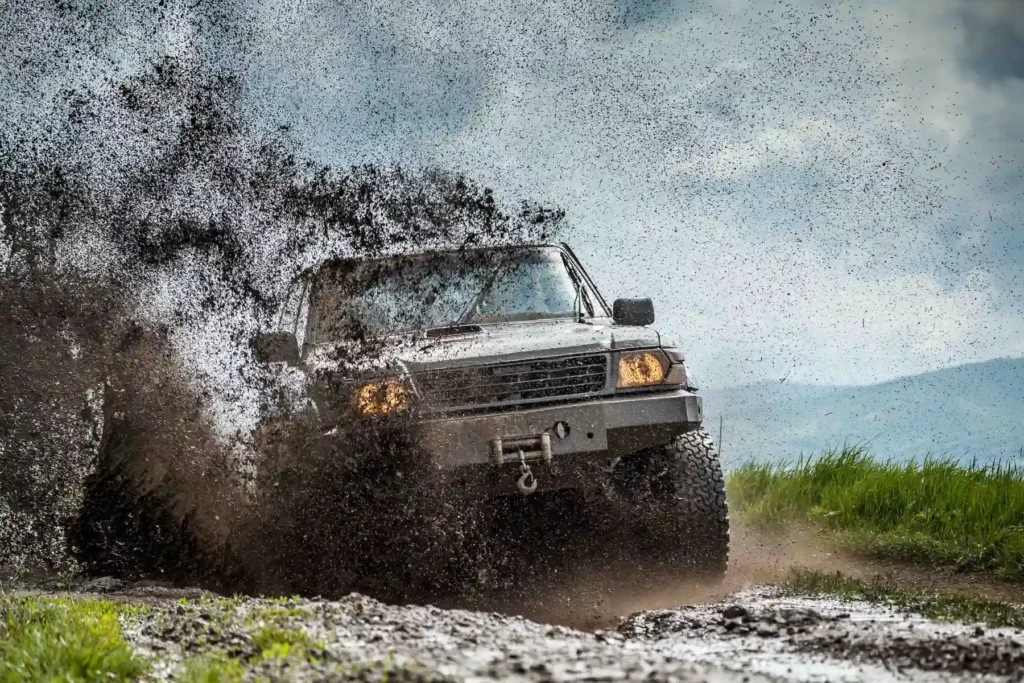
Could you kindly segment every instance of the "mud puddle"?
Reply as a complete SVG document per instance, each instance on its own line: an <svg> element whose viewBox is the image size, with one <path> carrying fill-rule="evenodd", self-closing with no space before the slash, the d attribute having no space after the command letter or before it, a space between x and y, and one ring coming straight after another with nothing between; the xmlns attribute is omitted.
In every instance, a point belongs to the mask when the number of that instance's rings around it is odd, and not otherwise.
<svg viewBox="0 0 1024 683"><path fill-rule="evenodd" d="M667 657L719 665L730 671L756 673L780 680L851 680L895 681L912 680L1019 680L1024 658L1022 633L1012 629L986 629L977 625L938 623L919 617L904 615L866 602L783 596L771 587L746 590L721 602L637 613L624 621L617 630L628 638L647 640L653 650Z"/></svg>
<svg viewBox="0 0 1024 683"><path fill-rule="evenodd" d="M985 629L975 625L936 623L862 602L785 596L770 586L748 589L719 600L670 609L645 611L630 615L614 628L588 632L495 613L425 606L391 606L355 593L339 600L225 598L153 585L111 586L104 598L147 603L151 609L123 625L125 639L155 662L149 677L154 680L174 680L187 662L228 656L242 662L248 677L273 680L538 681L896 681L1023 680L1018 672L1024 669L1024 633L1008 629ZM285 634L292 645L289 656L266 657L268 634Z"/></svg>
<svg viewBox="0 0 1024 683"><path fill-rule="evenodd" d="M767 534L741 523L733 522L730 567L724 580L715 582L692 580L678 574L647 577L640 581L628 571L590 566L566 566L547 581L531 583L530 589L514 596L498 594L481 595L438 601L441 606L500 612L586 631L613 628L627 615L644 610L658 610L718 601L740 592L781 582L794 577L794 571L836 573L855 579L884 579L887 584L906 589L921 588L934 591L948 591L1011 603L1024 603L1024 588L978 572L959 573L951 569L870 559L837 547L812 529L794 528L786 534Z"/></svg>

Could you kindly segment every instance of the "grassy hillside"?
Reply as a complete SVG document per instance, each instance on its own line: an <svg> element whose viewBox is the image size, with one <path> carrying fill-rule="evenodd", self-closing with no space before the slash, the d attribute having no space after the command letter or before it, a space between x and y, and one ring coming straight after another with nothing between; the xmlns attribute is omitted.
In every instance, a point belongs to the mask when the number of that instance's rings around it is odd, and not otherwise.
<svg viewBox="0 0 1024 683"><path fill-rule="evenodd" d="M965 462L1022 462L1024 439L1024 359L1003 359L965 365L867 386L817 386L769 382L704 392L706 422L717 437L718 415L724 415L723 461L730 467L751 460L778 462L804 454L820 453L821 448L860 445L894 460L920 459L928 455L950 456Z"/></svg>
<svg viewBox="0 0 1024 683"><path fill-rule="evenodd" d="M743 465L731 472L727 480L731 507L735 515L767 528L793 523L811 523L831 531L840 543L876 556L946 565L964 569L990 569L1007 578L1024 580L1024 469L1008 466L960 465L949 460L930 460L922 464L873 461L863 450L848 448L789 466L755 463Z"/></svg>

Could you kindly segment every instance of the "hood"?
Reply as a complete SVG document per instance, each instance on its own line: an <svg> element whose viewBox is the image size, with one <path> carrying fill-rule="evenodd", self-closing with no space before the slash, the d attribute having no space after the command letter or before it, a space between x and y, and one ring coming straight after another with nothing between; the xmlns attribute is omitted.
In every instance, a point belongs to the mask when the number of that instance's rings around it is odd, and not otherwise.
<svg viewBox="0 0 1024 683"><path fill-rule="evenodd" d="M435 338L412 338L407 336L388 339L378 357L365 364L367 372L373 367L404 366L413 372L429 368L454 367L635 348L659 347L660 335L650 328L581 323L570 320L544 320L535 321L483 325L481 331ZM351 355L344 352L347 343L316 346L305 362L309 370L328 370L337 365L337 358Z"/></svg>

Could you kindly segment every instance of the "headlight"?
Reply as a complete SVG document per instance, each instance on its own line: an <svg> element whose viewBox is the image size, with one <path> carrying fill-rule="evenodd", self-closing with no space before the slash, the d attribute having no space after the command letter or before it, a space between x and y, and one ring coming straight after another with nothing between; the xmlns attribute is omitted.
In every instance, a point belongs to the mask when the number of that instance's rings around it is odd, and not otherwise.
<svg viewBox="0 0 1024 683"><path fill-rule="evenodd" d="M661 384L665 380L668 369L668 360L663 352L657 350L622 353L619 360L617 388L624 388L640 387Z"/></svg>
<svg viewBox="0 0 1024 683"><path fill-rule="evenodd" d="M407 389L399 379L389 378L367 382L358 386L355 392L355 404L360 413L370 415L379 415L399 412L406 409L409 404Z"/></svg>

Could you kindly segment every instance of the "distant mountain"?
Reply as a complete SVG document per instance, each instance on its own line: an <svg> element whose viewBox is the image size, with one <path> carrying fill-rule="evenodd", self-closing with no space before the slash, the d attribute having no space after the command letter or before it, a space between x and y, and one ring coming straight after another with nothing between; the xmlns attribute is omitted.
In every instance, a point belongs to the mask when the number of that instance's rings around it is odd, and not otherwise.
<svg viewBox="0 0 1024 683"><path fill-rule="evenodd" d="M801 454L816 455L829 447L863 443L877 458L902 460L940 454L985 463L1000 461L1024 464L1024 359L1001 359L953 367L867 386L828 386L765 382L702 392L705 398L705 424L717 441L720 415L724 416L723 461L729 467L751 459L776 461L797 459Z"/></svg>

